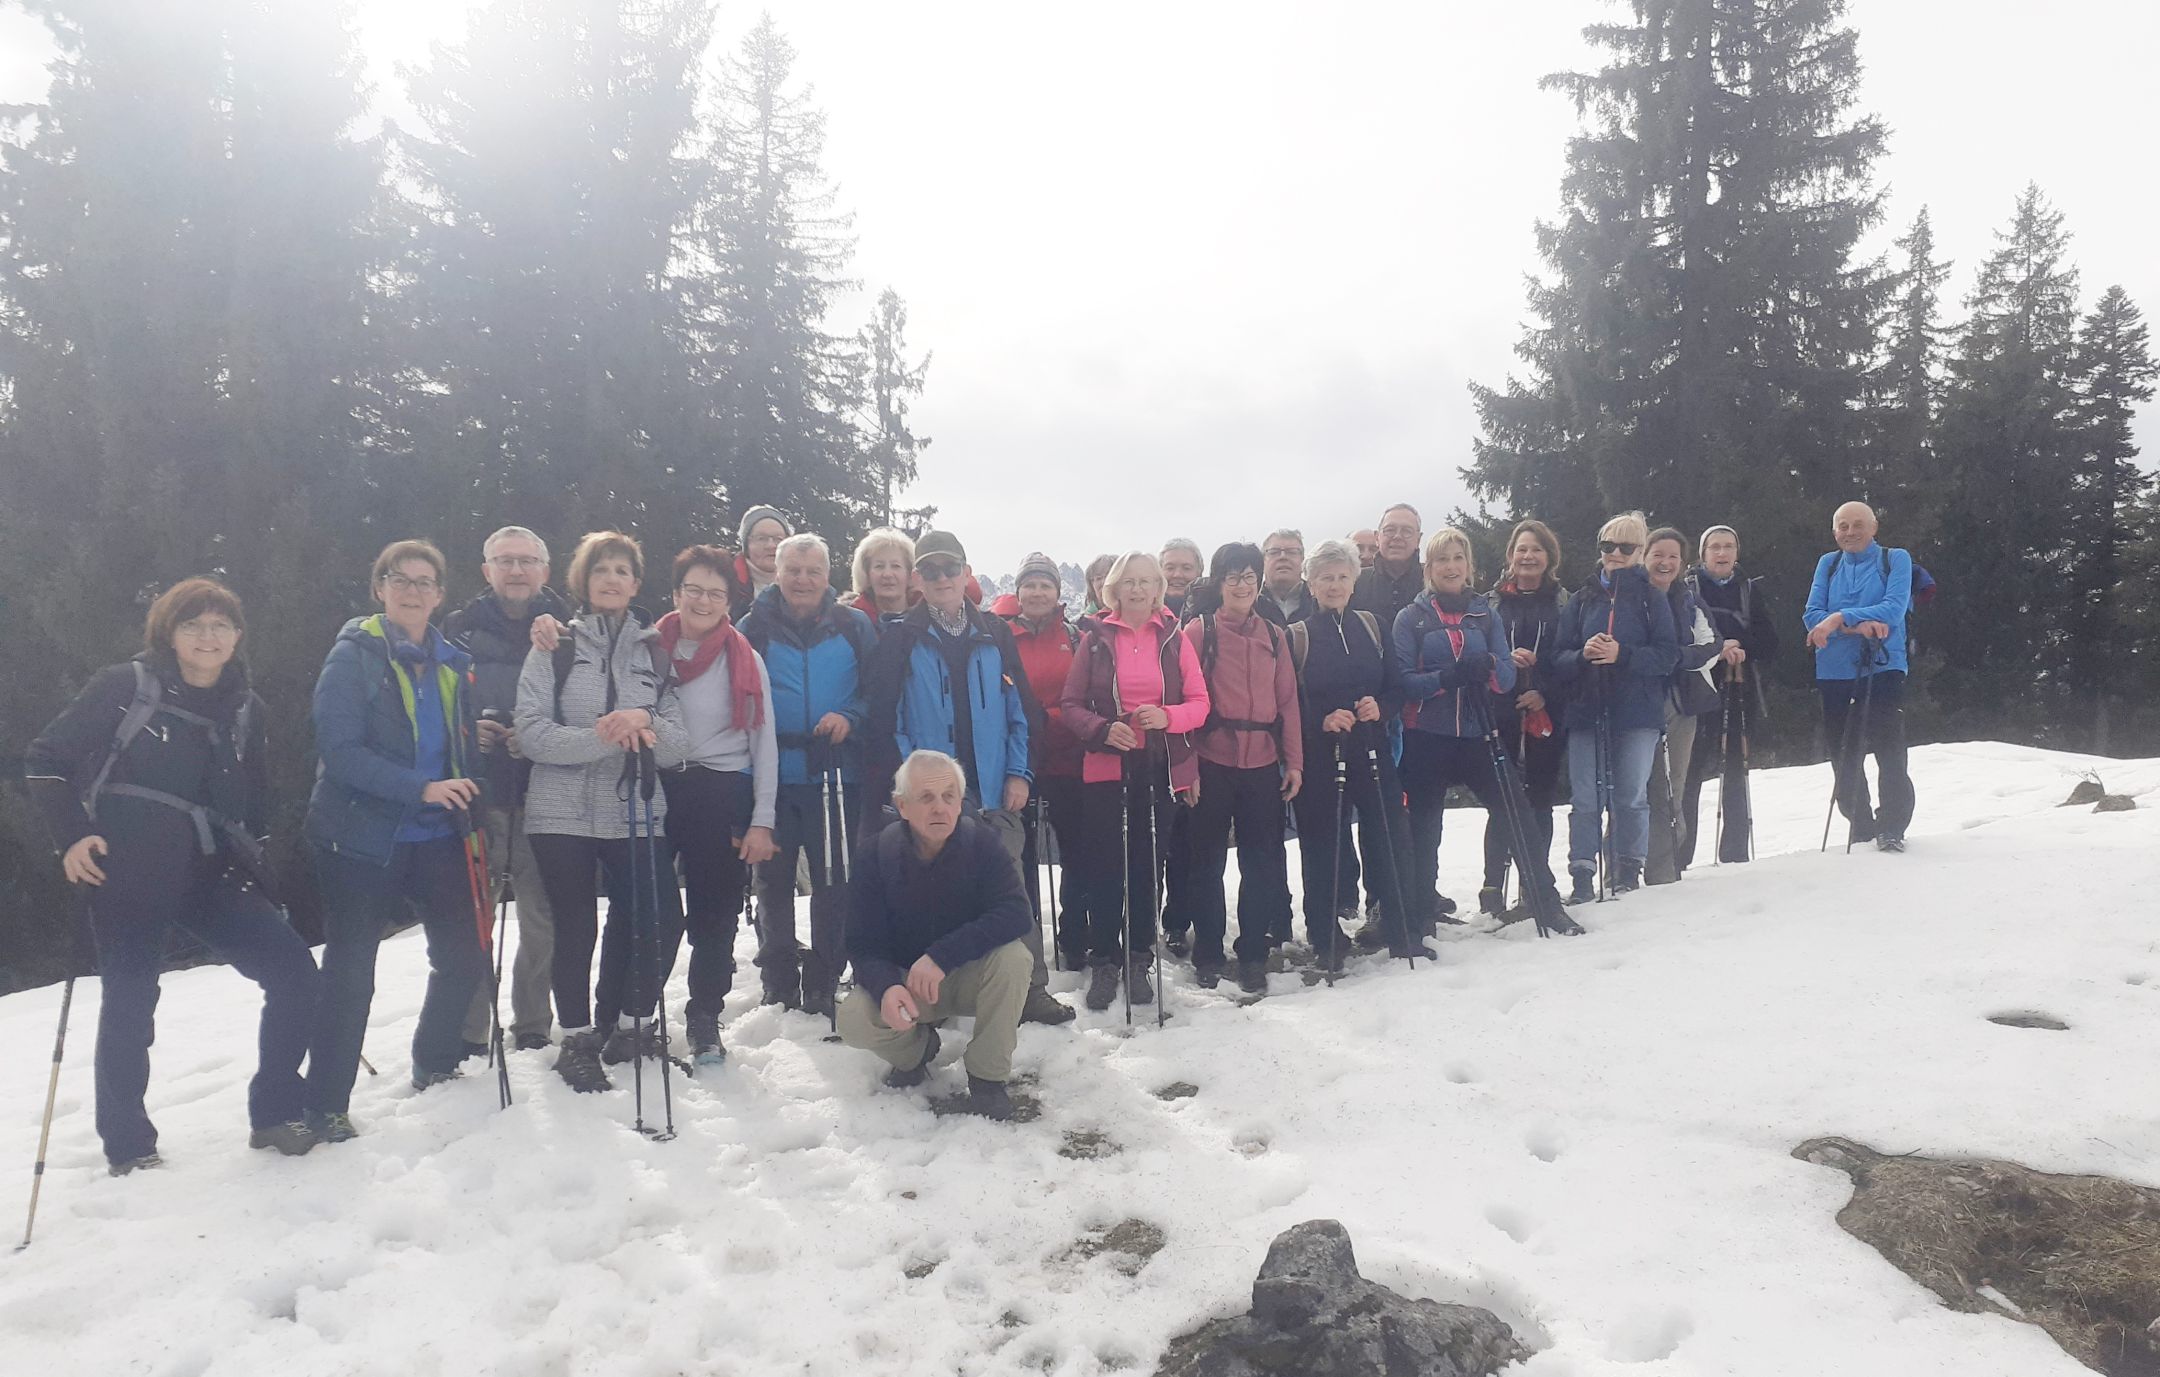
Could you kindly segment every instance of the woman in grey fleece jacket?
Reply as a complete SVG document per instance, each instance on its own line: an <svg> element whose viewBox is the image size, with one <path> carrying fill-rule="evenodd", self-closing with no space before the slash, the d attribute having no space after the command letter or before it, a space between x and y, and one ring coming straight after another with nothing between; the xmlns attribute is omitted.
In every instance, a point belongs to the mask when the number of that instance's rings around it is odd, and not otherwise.
<svg viewBox="0 0 2160 1377"><path fill-rule="evenodd" d="M650 1017L681 940L683 920L670 849L663 834L656 843L657 863L649 873L630 845L628 808L635 789L632 749L648 747L662 769L681 765L689 740L664 657L655 654L655 633L636 624L630 606L643 578L643 553L634 539L613 531L585 535L572 558L566 583L582 614L565 629L575 656L558 690L555 654L537 647L529 653L519 681L516 719L519 747L533 765L525 806L526 829L556 923L553 975L556 1008L566 1033L555 1069L578 1091L609 1089L603 1064L629 1060L635 1050L632 1020ZM613 913L604 936L597 985L589 984L597 924L597 869L628 876L634 863L640 875L656 874L657 921L641 935L638 972L631 970L634 913ZM656 833L664 830L665 795L657 790L651 804ZM661 1052L655 1030L648 1033L648 1051Z"/></svg>

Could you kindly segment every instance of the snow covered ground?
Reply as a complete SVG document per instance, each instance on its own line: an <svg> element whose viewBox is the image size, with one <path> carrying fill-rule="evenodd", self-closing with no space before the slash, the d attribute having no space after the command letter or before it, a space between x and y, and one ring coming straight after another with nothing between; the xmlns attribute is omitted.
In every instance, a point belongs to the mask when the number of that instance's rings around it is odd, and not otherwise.
<svg viewBox="0 0 2160 1377"><path fill-rule="evenodd" d="M1039 1076L1043 1118L1020 1126L932 1116L921 1094L882 1090L874 1058L822 1042L823 1022L735 1003L729 1066L677 1091L678 1141L656 1144L631 1134L629 1092L577 1098L548 1073L552 1052L514 1055L515 1108L500 1113L489 1075L416 1097L404 1081L424 962L417 931L385 944L368 1051L383 1073L355 1096L363 1138L295 1160L245 1150L244 1084L251 1060L251 990L222 968L167 977L151 1098L167 1168L118 1181L106 1177L90 1119L97 982L80 984L36 1245L0 1261L0 1364L20 1374L923 1374L1148 1372L1171 1335L1244 1306L1266 1242L1306 1217L1344 1220L1367 1274L1407 1292L1493 1307L1538 1350L1520 1377L1652 1374L2034 1377L2085 1372L2032 1326L1950 1312L1833 1223L1848 1181L1787 1155L1802 1138L1836 1132L1888 1151L1991 1155L2160 1186L2160 761L2104 762L1985 743L1915 751L1921 803L1908 855L1817 853L1827 767L1757 773L1759 859L1580 912L1590 937L1541 943L1529 930L1449 932L1436 970L1363 958L1333 991L1282 974L1253 1008L1173 982L1170 1026L1125 1037L1117 1012L1020 1035L1019 1070ZM59 987L0 999L0 1178L12 1228L27 1190ZM1074 1241L1131 1218L1160 1229L1164 1246L1131 1276L1115 1251L1079 1258ZM1481 814L1450 813L1442 888L1471 895ZM2123 815L2054 808L2088 764L2143 806ZM2043 1010L2071 1024L2063 1033L1988 1023L2004 1010ZM1108 1156L1065 1157L1068 1133L1106 1136ZM963 1085L951 1035L936 1089Z"/></svg>

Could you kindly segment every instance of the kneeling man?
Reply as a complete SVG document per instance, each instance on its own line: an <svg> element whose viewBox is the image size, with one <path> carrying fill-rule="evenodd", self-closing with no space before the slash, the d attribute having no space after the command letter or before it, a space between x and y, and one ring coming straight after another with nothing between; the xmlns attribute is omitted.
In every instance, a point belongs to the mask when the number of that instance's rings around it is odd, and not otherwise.
<svg viewBox="0 0 2160 1377"><path fill-rule="evenodd" d="M924 1082L941 1043L930 1023L955 1015L974 1017L974 1031L965 1053L971 1111L995 1119L1010 1119L1012 1106L1005 1087L1034 963L1024 939L1034 921L1017 866L998 835L965 810L965 780L958 762L944 753L917 749L901 764L895 777L894 802L901 818L863 845L856 858L846 935L855 986L838 1013L839 1033L848 1045L872 1050L892 1066L885 1083L906 1088Z"/></svg>

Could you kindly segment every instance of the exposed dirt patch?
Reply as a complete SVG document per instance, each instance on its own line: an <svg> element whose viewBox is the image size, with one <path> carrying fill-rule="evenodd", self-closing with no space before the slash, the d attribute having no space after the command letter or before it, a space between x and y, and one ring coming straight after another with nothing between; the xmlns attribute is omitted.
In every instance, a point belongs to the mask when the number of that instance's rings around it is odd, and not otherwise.
<svg viewBox="0 0 2160 1377"><path fill-rule="evenodd" d="M1162 1087L1154 1092L1155 1097L1161 1100L1168 1101L1195 1097L1199 1092L1199 1087L1189 1082L1177 1081Z"/></svg>
<svg viewBox="0 0 2160 1377"><path fill-rule="evenodd" d="M1059 1149L1059 1156L1073 1160L1096 1160L1115 1155L1122 1151L1122 1145L1098 1130L1068 1130L1064 1136L1064 1143Z"/></svg>
<svg viewBox="0 0 2160 1377"><path fill-rule="evenodd" d="M2073 1357L2110 1377L2160 1377L2160 1192L2105 1177L2046 1174L2000 1160L1950 1160L1887 1156L1847 1139L1819 1137L1797 1147L1794 1157L1847 1172L1854 1182L1854 1198L1837 1214L1838 1223L1958 1311L2011 1315L2042 1326Z"/></svg>
<svg viewBox="0 0 2160 1377"><path fill-rule="evenodd" d="M1136 1275L1165 1244L1165 1236L1157 1226L1136 1218L1128 1218L1111 1227L1091 1229L1068 1248L1062 1256L1081 1262L1109 1253L1113 1266L1128 1276Z"/></svg>
<svg viewBox="0 0 2160 1377"><path fill-rule="evenodd" d="M2007 1027L2056 1031L2066 1031L2070 1025L2056 1017L2041 1011L2029 1010L2012 1010L1989 1015L1987 1021Z"/></svg>
<svg viewBox="0 0 2160 1377"><path fill-rule="evenodd" d="M940 1264L940 1259L926 1259L909 1264L904 1270L904 1276L911 1280L918 1280L928 1277Z"/></svg>

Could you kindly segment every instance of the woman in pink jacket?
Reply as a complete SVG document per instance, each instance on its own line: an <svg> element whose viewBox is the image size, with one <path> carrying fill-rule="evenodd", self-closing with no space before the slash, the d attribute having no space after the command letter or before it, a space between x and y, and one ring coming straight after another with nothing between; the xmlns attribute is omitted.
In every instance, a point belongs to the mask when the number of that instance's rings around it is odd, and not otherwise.
<svg viewBox="0 0 2160 1377"><path fill-rule="evenodd" d="M1198 654L1212 711L1196 739L1200 785L1190 821L1193 959L1196 978L1203 987L1213 987L1225 970L1226 896L1224 871L1234 822L1240 874L1236 949L1239 987L1248 994L1265 994L1268 949L1291 936L1292 918L1286 866L1283 805L1300 791L1303 773L1303 745L1296 676L1286 634L1256 611L1264 556L1256 545L1234 541L1215 550L1210 569L1211 595L1189 594L1184 635Z"/></svg>
<svg viewBox="0 0 2160 1377"><path fill-rule="evenodd" d="M1104 579L1105 613L1082 621L1084 635L1062 693L1064 721L1086 746L1082 769L1082 862L1090 895L1088 1008L1101 1012L1114 1002L1122 975L1133 1005L1154 1000L1145 957L1156 941L1159 872L1156 839L1165 832L1173 796L1188 799L1198 784L1198 763L1192 736L1208 719L1209 701L1198 655L1163 604L1165 582L1156 558L1137 550L1117 558ZM1126 911L1127 890L1132 895L1128 930Z"/></svg>

